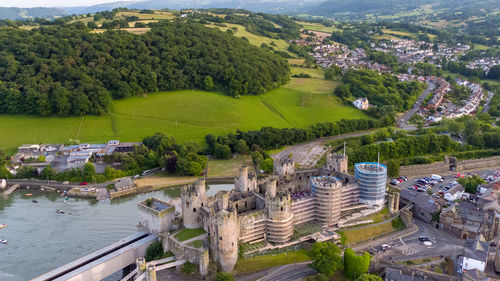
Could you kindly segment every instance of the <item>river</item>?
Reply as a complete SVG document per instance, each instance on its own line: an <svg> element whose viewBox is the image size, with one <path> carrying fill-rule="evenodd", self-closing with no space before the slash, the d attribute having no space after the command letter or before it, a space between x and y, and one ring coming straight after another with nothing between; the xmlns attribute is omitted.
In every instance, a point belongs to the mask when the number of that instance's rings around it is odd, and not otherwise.
<svg viewBox="0 0 500 281"><path fill-rule="evenodd" d="M0 281L21 281L28 280L90 253L132 234L137 230L138 217L137 203L149 197L154 197L167 201L173 198L180 197L180 187L174 187L162 190L116 200L99 202L94 200L70 198L70 205L63 203L64 199L57 193L32 190L24 190L16 191L7 198L0 195L0 224L8 224L6 228L0 229L0 238L7 238L8 244L0 244ZM235 186L229 183L219 185L210 185L207 191L208 196L214 195L218 190L230 190ZM56 214L57 209L65 210L65 214ZM32 192L32 197L25 196ZM38 204L31 201L37 200Z"/></svg>

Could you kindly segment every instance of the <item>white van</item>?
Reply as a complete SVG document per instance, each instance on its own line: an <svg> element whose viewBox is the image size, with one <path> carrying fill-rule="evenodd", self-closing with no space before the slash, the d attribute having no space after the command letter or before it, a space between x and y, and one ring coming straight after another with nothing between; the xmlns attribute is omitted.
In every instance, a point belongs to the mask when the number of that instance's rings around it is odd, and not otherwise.
<svg viewBox="0 0 500 281"><path fill-rule="evenodd" d="M441 176L434 174L432 174L431 177L432 180L437 180L438 182L442 182L443 180Z"/></svg>

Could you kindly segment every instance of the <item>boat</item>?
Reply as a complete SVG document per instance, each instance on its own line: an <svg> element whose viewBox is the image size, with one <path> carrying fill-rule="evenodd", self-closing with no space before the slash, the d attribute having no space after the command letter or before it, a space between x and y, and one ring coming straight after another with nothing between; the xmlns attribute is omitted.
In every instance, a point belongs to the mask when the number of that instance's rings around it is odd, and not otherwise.
<svg viewBox="0 0 500 281"><path fill-rule="evenodd" d="M7 240L3 238L0 238L0 243L5 244L7 244Z"/></svg>
<svg viewBox="0 0 500 281"><path fill-rule="evenodd" d="M38 201L36 200L32 200L33 203L38 203Z"/></svg>
<svg viewBox="0 0 500 281"><path fill-rule="evenodd" d="M70 205L70 204L69 200L65 200L62 202L68 205Z"/></svg>
<svg viewBox="0 0 500 281"><path fill-rule="evenodd" d="M0 229L7 227L7 224L0 224Z"/></svg>
<svg viewBox="0 0 500 281"><path fill-rule="evenodd" d="M30 193L26 194L24 195L26 196L32 196L32 194Z"/></svg>
<svg viewBox="0 0 500 281"><path fill-rule="evenodd" d="M55 211L57 212L55 213L59 214L63 214L66 213L62 210L59 209Z"/></svg>

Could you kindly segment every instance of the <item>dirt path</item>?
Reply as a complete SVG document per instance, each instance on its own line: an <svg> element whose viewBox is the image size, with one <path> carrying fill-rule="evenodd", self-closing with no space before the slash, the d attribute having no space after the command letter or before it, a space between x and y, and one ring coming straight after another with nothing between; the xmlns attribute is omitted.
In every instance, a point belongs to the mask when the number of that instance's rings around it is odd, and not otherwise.
<svg viewBox="0 0 500 281"><path fill-rule="evenodd" d="M272 159L284 158L291 154L294 161L298 165L303 168L311 168L315 166L319 160L327 150L325 143L334 140L360 136L372 133L375 131L373 130L368 130L364 131L361 131L334 136L321 138L308 142L292 146L276 154L272 155Z"/></svg>

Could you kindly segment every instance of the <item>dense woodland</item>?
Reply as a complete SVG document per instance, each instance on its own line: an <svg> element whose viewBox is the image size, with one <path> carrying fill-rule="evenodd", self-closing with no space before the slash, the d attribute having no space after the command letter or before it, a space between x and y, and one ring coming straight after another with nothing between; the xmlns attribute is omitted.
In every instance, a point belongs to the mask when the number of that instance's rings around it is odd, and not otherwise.
<svg viewBox="0 0 500 281"><path fill-rule="evenodd" d="M152 30L144 35L134 35L123 31L109 30L103 33L91 33L88 27L81 23L58 26L45 26L30 31L14 28L4 28L0 30L0 113L26 113L44 116L55 115L64 116L69 115L102 114L108 111L112 99L118 99L149 92L194 88L202 88L207 90L220 89L232 96L262 94L285 83L289 78L289 68L285 60L263 48L254 47L244 40L223 32L205 27L198 23L177 21L173 23L165 22L151 24Z"/></svg>
<svg viewBox="0 0 500 281"><path fill-rule="evenodd" d="M426 86L416 81L408 82L401 82L394 76L387 74L381 75L374 71L370 70L348 70L343 77L344 84L339 86L335 90L335 94L344 99L350 99L351 97L360 98L368 97L370 104L377 106L379 110L389 106L392 110L400 112L410 109L413 105Z"/></svg>

